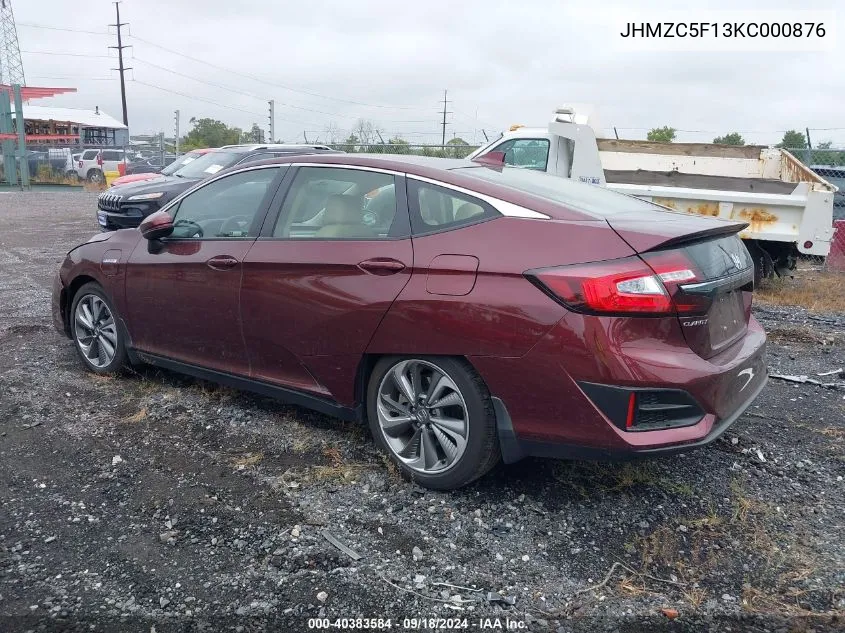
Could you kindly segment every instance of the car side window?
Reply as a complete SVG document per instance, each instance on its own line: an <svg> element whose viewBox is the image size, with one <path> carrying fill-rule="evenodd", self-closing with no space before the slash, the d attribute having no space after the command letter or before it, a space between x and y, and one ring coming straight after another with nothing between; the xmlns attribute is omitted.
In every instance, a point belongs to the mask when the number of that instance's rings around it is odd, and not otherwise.
<svg viewBox="0 0 845 633"><path fill-rule="evenodd" d="M180 201L174 213L174 230L170 237L183 239L236 238L254 237L257 233L256 220L259 213L264 208L271 184L280 173L281 167L255 169L229 175L214 181L189 194Z"/></svg>
<svg viewBox="0 0 845 633"><path fill-rule="evenodd" d="M487 220L501 215L487 203L476 197L447 188L426 183L410 177L408 181L408 189L412 228L415 235L449 230Z"/></svg>
<svg viewBox="0 0 845 633"><path fill-rule="evenodd" d="M325 167L302 167L298 171L285 198L279 218L273 231L273 237L291 239L342 239L377 240L395 237L394 223L397 217L396 176L389 174L365 170Z"/></svg>
<svg viewBox="0 0 845 633"><path fill-rule="evenodd" d="M504 161L506 165L530 169L545 171L547 166L550 143L548 139L512 139L495 147L493 151L504 152Z"/></svg>
<svg viewBox="0 0 845 633"><path fill-rule="evenodd" d="M87 150L83 152L82 159L83 160L91 160L95 159L98 153L98 150Z"/></svg>
<svg viewBox="0 0 845 633"><path fill-rule="evenodd" d="M119 152L111 150L104 150L102 156L104 161L118 161L122 159L122 157Z"/></svg>

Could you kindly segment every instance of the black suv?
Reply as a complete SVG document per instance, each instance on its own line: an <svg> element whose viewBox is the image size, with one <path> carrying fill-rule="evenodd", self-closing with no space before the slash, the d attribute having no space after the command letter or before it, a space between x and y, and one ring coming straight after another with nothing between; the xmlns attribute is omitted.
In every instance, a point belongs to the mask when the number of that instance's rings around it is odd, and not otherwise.
<svg viewBox="0 0 845 633"><path fill-rule="evenodd" d="M252 144L224 146L209 152L186 164L171 175L109 188L98 197L97 219L101 229L106 231L137 227L145 217L153 213L198 182L207 178L226 168L250 162L295 155L331 153L343 153L323 145Z"/></svg>

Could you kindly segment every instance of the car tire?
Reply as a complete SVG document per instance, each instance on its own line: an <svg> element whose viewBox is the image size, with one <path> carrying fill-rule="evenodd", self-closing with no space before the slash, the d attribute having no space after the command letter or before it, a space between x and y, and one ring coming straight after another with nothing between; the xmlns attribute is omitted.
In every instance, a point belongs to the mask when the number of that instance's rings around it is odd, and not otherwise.
<svg viewBox="0 0 845 633"><path fill-rule="evenodd" d="M90 169L87 174L87 180L92 183L97 184L102 184L105 180L104 174L101 170L97 169Z"/></svg>
<svg viewBox="0 0 845 633"><path fill-rule="evenodd" d="M95 282L91 282L82 286L74 296L70 313L70 330L77 352L86 368L98 374L111 374L119 372L127 363L126 338L120 319L112 303L100 285Z"/></svg>
<svg viewBox="0 0 845 633"><path fill-rule="evenodd" d="M404 476L430 489L451 490L464 486L481 477L497 464L501 459L492 400L485 383L469 363L462 359L438 356L390 356L379 360L370 375L367 392L367 419L376 444L389 456Z"/></svg>

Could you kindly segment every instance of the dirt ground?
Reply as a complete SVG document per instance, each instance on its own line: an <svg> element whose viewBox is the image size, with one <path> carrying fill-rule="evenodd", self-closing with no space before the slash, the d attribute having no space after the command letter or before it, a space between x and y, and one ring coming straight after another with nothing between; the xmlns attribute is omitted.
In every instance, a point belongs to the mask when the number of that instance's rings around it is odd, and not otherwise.
<svg viewBox="0 0 845 633"><path fill-rule="evenodd" d="M67 249L96 232L93 193L0 193L0 631L302 631L321 617L342 628L378 627L405 630L483 630L485 624L535 631L841 631L845 614L845 452L845 389L772 380L754 406L715 444L693 453L647 461L610 464L529 460L496 470L472 486L454 493L431 493L401 479L377 451L364 428L277 402L146 367L116 379L86 373L70 344L52 329L49 314L49 283ZM770 333L770 372L811 375L845 367L845 314L810 314L798 307L762 305L754 311ZM355 559L333 545L325 534L354 551Z"/></svg>

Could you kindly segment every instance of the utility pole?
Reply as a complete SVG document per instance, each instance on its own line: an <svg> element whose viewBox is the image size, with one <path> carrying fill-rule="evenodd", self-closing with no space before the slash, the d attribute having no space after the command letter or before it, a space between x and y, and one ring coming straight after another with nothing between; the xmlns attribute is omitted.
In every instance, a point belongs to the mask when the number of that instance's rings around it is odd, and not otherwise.
<svg viewBox="0 0 845 633"><path fill-rule="evenodd" d="M446 118L447 114L452 112L447 112L447 90L444 90L443 110L442 129L442 140L441 145L445 146L446 127L447 123Z"/></svg>
<svg viewBox="0 0 845 633"><path fill-rule="evenodd" d="M807 165L811 164L813 162L812 157L812 145L809 128L805 128L806 135L807 141L807 149L805 153L805 161Z"/></svg>
<svg viewBox="0 0 845 633"><path fill-rule="evenodd" d="M274 100L269 100L269 134L270 138L269 140L270 144L275 143L276 136L275 135L275 127L274 104Z"/></svg>
<svg viewBox="0 0 845 633"><path fill-rule="evenodd" d="M132 69L124 67L123 58L123 49L130 47L122 45L122 36L121 27L128 24L120 22L119 7L120 1L115 1L116 13L116 24L108 26L115 26L117 31L117 46L111 46L108 48L117 49L119 60L119 68L114 70L118 70L120 74L121 92L122 103L123 123L128 126L128 119L126 93L124 72Z"/></svg>
<svg viewBox="0 0 845 633"><path fill-rule="evenodd" d="M178 157L179 153L180 133L180 110L176 109L175 112L175 153Z"/></svg>

